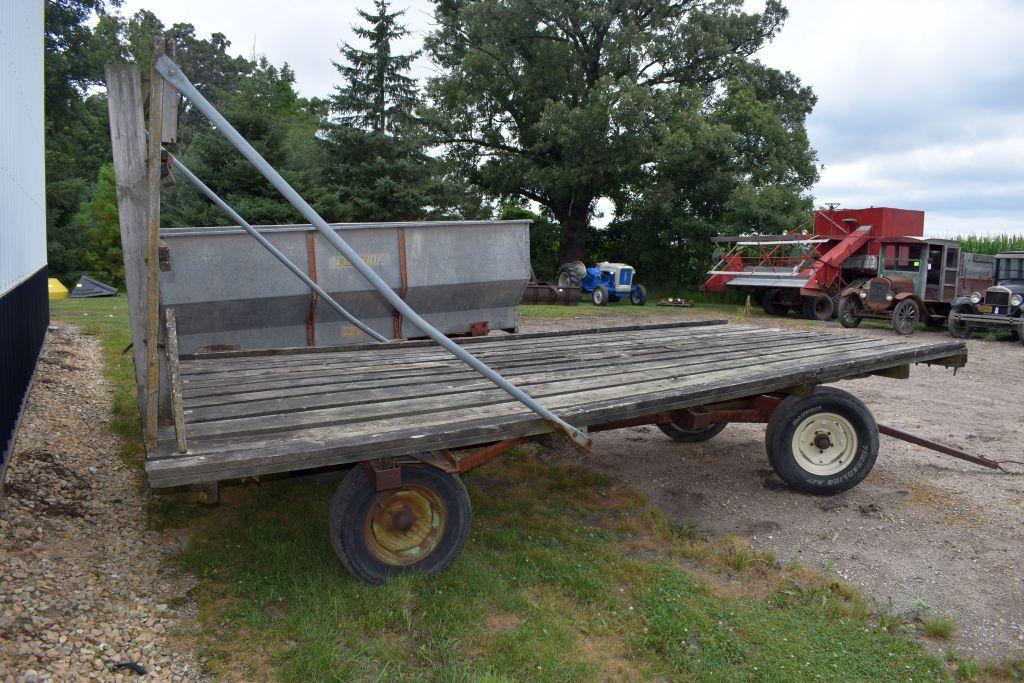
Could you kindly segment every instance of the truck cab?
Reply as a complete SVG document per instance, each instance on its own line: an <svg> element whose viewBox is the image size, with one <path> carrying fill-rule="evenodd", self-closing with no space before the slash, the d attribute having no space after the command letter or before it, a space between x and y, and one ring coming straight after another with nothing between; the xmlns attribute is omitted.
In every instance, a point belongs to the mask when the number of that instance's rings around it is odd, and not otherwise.
<svg viewBox="0 0 1024 683"><path fill-rule="evenodd" d="M976 291L967 296L958 297L953 303L948 322L949 333L958 338L969 338L975 329L1008 330L1024 344L1024 251L1002 252L995 256L995 283L983 291Z"/></svg>
<svg viewBox="0 0 1024 683"><path fill-rule="evenodd" d="M912 334L921 320L930 325L941 325L946 319L951 304L957 295L961 261L960 244L952 240L898 237L880 241L878 267L876 276L860 284L845 288L840 295L838 317L843 327L856 327L865 318L890 320L896 332L902 335Z"/></svg>

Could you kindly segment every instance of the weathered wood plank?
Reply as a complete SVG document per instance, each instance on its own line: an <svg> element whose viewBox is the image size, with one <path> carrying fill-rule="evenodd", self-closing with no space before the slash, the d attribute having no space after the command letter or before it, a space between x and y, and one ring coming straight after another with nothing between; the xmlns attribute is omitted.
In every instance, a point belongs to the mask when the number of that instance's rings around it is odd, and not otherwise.
<svg viewBox="0 0 1024 683"><path fill-rule="evenodd" d="M343 366L360 363L385 364L389 361L414 362L438 360L452 361L456 360L447 352L436 345L431 347L385 349L378 352L347 352L299 354L280 357L272 356L264 358L252 357L222 360L188 360L182 363L188 377L211 376L226 373L240 373L248 370L270 368L292 368L308 366ZM495 338L495 343L473 349L474 354L481 358L499 356L510 351L523 352L532 349L592 348L596 346L628 340L642 341L686 336L696 338L701 335L722 334L724 329L734 334L737 328L714 328L714 331L706 329L699 330L681 329L612 333L589 340L581 337L558 339L529 340L521 342Z"/></svg>
<svg viewBox="0 0 1024 683"><path fill-rule="evenodd" d="M145 263L147 236L148 199L146 165L146 144L142 86L138 66L134 64L108 64L105 68L109 119L122 251L125 275L125 285L129 308L138 404L144 430L147 416L145 409L147 392L146 365L146 270Z"/></svg>
<svg viewBox="0 0 1024 683"><path fill-rule="evenodd" d="M389 342L368 342L357 344L339 346L309 347L291 347L270 349L206 352L183 355L182 360L198 360L280 356L296 354L330 353L363 351L367 350L382 351L394 348L407 348L437 347L437 343L430 340L400 340ZM452 340L461 345L485 344L508 339L531 339L599 334L605 330L581 329L564 331L524 333L478 337L456 338ZM713 326L729 324L727 319L709 319L707 320L691 320L663 323L613 327L604 329L621 331Z"/></svg>
<svg viewBox="0 0 1024 683"><path fill-rule="evenodd" d="M379 365L371 362L349 365L307 365L284 369L246 370L236 376L231 373L222 373L213 377L192 375L183 380L186 393L195 396L213 392L218 387L227 387L233 391L239 386L277 383L283 386L295 386L297 382L308 380L307 385L327 384L362 375L380 378L417 375L424 372L456 371L463 369L472 374L477 374L456 360L450 358L403 363L400 359L386 360ZM495 369L554 362L573 363L591 359L640 357L666 348L699 347L713 348L734 339L753 340L762 339L766 341L787 333L770 330L759 330L751 333L740 332L706 339L701 338L679 337L660 340L656 343L624 341L620 343L555 350L506 351L494 356L480 356ZM812 333L798 333L807 341L819 338Z"/></svg>
<svg viewBox="0 0 1024 683"><path fill-rule="evenodd" d="M145 441L148 449L155 447L159 420L160 392L159 352L160 328L159 295L159 235L161 192L161 144L163 89L163 78L151 67L149 82L149 134L147 164L147 182L148 224L146 248L146 368ZM165 42L161 36L153 37L152 52L152 64L164 54Z"/></svg>
<svg viewBox="0 0 1024 683"><path fill-rule="evenodd" d="M165 313L166 334L167 382L170 388L170 396L176 440L179 452L184 454L188 451L186 422L184 412L179 371L179 360L175 314L173 308L166 308Z"/></svg>
<svg viewBox="0 0 1024 683"><path fill-rule="evenodd" d="M459 375L424 375L415 382L394 379L387 387L373 380L351 384L338 384L326 393L301 392L294 396L282 397L276 392L268 392L269 399L239 402L229 395L214 403L202 398L189 402L189 420L197 422L236 417L274 414L323 407L365 404L426 395L450 396L494 388L487 380ZM611 368L599 357L593 362L583 362L570 366L560 363L516 368L504 372L505 377L531 392L534 385L571 378L577 381L590 381L609 376ZM714 349L684 349L645 356L621 368L615 368L618 377L626 377L632 372L680 368L713 361L716 355L755 349L737 342ZM814 345L810 342L789 339L786 343L772 346L773 352L797 353ZM204 405L196 405L199 400L204 401ZM849 345L857 345L852 338Z"/></svg>
<svg viewBox="0 0 1024 683"><path fill-rule="evenodd" d="M281 414L232 418L193 424L191 430L194 439L209 436L262 434L389 418L404 419L414 415L436 413L442 421L451 410L471 406L480 409L513 402L501 389L484 388L464 395L445 393L411 398L289 412ZM675 362L653 367L643 365L603 377L599 385L603 393L643 392L650 382L678 380L682 383L691 382L696 376L725 370L737 376L743 376L751 366L766 366L781 362L798 368L820 357L848 353L845 348L837 345L801 349L799 362L795 362L793 349L784 349L778 352L737 358L723 357L710 361ZM549 399L559 395L580 393L593 383L571 373L549 373L543 383L521 384L531 395L547 404Z"/></svg>

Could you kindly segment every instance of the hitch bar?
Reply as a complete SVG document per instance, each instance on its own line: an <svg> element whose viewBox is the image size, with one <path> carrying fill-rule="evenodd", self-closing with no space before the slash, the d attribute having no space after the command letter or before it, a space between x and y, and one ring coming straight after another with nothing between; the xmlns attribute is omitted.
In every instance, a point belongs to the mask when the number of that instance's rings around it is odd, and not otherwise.
<svg viewBox="0 0 1024 683"><path fill-rule="evenodd" d="M983 457L970 454L956 448L927 439L887 425L877 424L879 433L963 460L992 469L1006 471L999 462Z"/></svg>

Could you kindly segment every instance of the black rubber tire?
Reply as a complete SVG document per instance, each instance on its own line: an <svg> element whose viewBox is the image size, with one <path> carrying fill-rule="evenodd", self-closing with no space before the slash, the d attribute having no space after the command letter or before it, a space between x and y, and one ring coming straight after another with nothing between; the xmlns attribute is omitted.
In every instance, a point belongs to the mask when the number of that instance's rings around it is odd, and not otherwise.
<svg viewBox="0 0 1024 683"><path fill-rule="evenodd" d="M970 339L973 333L973 326L969 323L956 321L953 317L953 313L972 313L973 309L965 305L961 305L957 310L951 311L949 318L947 320L947 328L953 338L962 339Z"/></svg>
<svg viewBox="0 0 1024 683"><path fill-rule="evenodd" d="M877 424L872 414L865 404L847 392L830 387L820 387L810 396L790 396L783 400L771 415L765 433L766 452L773 469L786 484L797 491L814 495L834 495L852 488L863 480L875 464L879 448L879 436ZM800 424L809 417L822 412L835 413L845 418L853 428L857 438L857 452L841 471L827 475L817 475L803 468L798 462L792 447L793 436Z"/></svg>
<svg viewBox="0 0 1024 683"><path fill-rule="evenodd" d="M597 284L594 289L591 296L595 306L605 306L609 300L609 293L607 287L602 284Z"/></svg>
<svg viewBox="0 0 1024 683"><path fill-rule="evenodd" d="M895 305L892 311L892 325L897 334L904 336L910 335L917 331L918 325L922 316L921 306L913 298L908 298L900 301Z"/></svg>
<svg viewBox="0 0 1024 683"><path fill-rule="evenodd" d="M582 279L579 274L579 265L583 265L579 262L570 262L559 267L555 277L556 281L560 287L572 286L579 287Z"/></svg>
<svg viewBox="0 0 1024 683"><path fill-rule="evenodd" d="M803 319L812 320L817 320L816 316L814 312L815 304L815 297L801 297L800 306L800 314Z"/></svg>
<svg viewBox="0 0 1024 683"><path fill-rule="evenodd" d="M682 443L695 443L704 442L709 440L723 431L726 427L728 423L713 423L703 430L693 430L674 423L656 425L664 434L674 441Z"/></svg>
<svg viewBox="0 0 1024 683"><path fill-rule="evenodd" d="M855 328L859 326L862 320L859 314L862 307L863 307L858 294L851 294L841 298L837 310L837 319L844 328Z"/></svg>
<svg viewBox="0 0 1024 683"><path fill-rule="evenodd" d="M343 565L355 576L370 583L382 583L392 576L403 574L430 574L442 571L452 564L461 551L469 535L472 516L469 495L460 478L429 466L411 466L402 468L402 483L421 485L435 492L445 506L445 525L443 534L434 550L413 564L393 565L382 562L368 548L365 533L366 516L381 493L376 490L360 466L352 468L338 488L332 500L330 512L330 535L333 548Z"/></svg>
<svg viewBox="0 0 1024 683"><path fill-rule="evenodd" d="M810 298L811 299L810 314L812 320L827 321L831 320L834 316L835 308L831 297L826 294L822 293Z"/></svg>
<svg viewBox="0 0 1024 683"><path fill-rule="evenodd" d="M790 309L790 306L778 301L782 291L778 289L769 289L762 294L761 301L762 308L766 314L774 316L786 316Z"/></svg>
<svg viewBox="0 0 1024 683"><path fill-rule="evenodd" d="M644 306L647 300L647 295L646 288L642 285L637 284L630 294L630 300L633 305Z"/></svg>

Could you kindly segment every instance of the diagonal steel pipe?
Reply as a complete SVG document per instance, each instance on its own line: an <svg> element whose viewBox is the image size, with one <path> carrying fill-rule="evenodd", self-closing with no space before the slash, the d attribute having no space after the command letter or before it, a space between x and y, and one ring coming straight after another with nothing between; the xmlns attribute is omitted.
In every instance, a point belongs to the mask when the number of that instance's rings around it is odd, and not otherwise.
<svg viewBox="0 0 1024 683"><path fill-rule="evenodd" d="M395 309L434 341L507 393L571 438L578 445L588 447L591 443L585 432L567 423L535 399L443 334L424 319L392 290L382 278L366 264L354 249L332 229L327 223L291 186L234 128L205 98L185 76L173 61L165 55L159 58L154 67L162 77L190 100L241 153L320 233Z"/></svg>
<svg viewBox="0 0 1024 683"><path fill-rule="evenodd" d="M279 261L301 280L322 299L343 317L361 330L378 341L389 341L388 339L368 326L344 308L324 290L301 270L294 263L247 222L230 206L174 156L167 152L174 168L193 184L196 188L240 226Z"/></svg>

